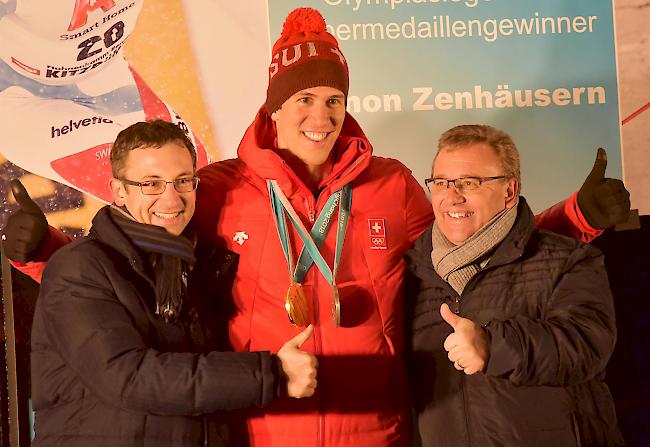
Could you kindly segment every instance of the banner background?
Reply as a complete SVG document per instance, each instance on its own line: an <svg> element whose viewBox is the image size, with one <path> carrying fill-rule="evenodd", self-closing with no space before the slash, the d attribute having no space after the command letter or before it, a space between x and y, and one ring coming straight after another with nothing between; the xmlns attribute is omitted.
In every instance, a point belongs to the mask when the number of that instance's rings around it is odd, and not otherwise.
<svg viewBox="0 0 650 447"><path fill-rule="evenodd" d="M373 142L377 154L399 158L412 168L419 179L428 175L438 133L459 122L487 122L510 132L522 151L524 192L538 207L559 200L578 188L592 164L596 146L606 146L610 154L609 176L620 177L623 168L626 184L632 195L632 204L643 214L650 212L650 181L645 170L650 159L649 110L643 110L623 127L624 146L620 160L613 74L614 70L610 2L581 0L565 5L557 0L546 2L481 1L472 9L458 2L398 6L395 12L385 7L367 7L359 13L351 12L352 6L332 6L323 0L300 2L321 9L330 25L407 19L430 20L433 15L453 15L457 17L525 17L535 10L548 15L598 15L596 33L553 36L504 38L492 44L476 38L387 41L340 41L352 69L351 95L361 98L371 95L400 94L403 112L353 112ZM241 136L264 99L271 42L269 36L277 37L285 14L297 4L289 0L273 0L270 11L266 0L250 0L246 2L161 0L156 2L145 1L136 29L124 49L130 63L140 72L152 89L180 113L205 143L206 149L216 159L234 157ZM510 91L527 87L548 88L564 85L605 85L608 103L604 105L480 110L408 111L417 97L412 87L431 88L433 93L468 89L477 83L492 91L507 82ZM650 18L650 8L641 0L616 1L621 88L621 115L623 119L650 102L650 48L644 44L650 36L645 24ZM51 223L75 232L86 229L100 203L46 179L30 175L9 162L0 165L1 224L14 207L6 185L10 178L23 176L29 191L44 202ZM608 76L607 84L596 76L596 69ZM482 51L466 53L473 44ZM504 4L514 8L504 12Z"/></svg>
<svg viewBox="0 0 650 447"><path fill-rule="evenodd" d="M597 146L608 148L608 176L621 177L621 160L612 2L587 0L531 2L516 0L475 0L459 2L398 3L393 9L390 2L363 2L356 12L357 3L338 0L311 0L302 3L320 10L334 31L339 31L339 42L350 66L351 80L349 109L355 107L355 97L360 98L361 107L352 110L373 143L376 154L398 158L411 168L418 179L428 178L437 138L444 130L462 123L483 123L492 125L511 134L522 155L523 192L534 210L539 211L568 196L580 186L593 164ZM440 22L477 19L488 31L494 19L536 19L536 15L549 18L582 16L593 24L593 31L563 33L473 37L403 38L389 39L388 23L395 23L392 34L411 35L412 23L426 30L426 25L442 34ZM514 95L515 90L526 90L567 88L570 93L574 87L602 87L606 103L586 104L586 94L582 95L580 105L550 105L543 107L515 107L497 107L498 90ZM448 104L449 110L442 110L434 104L434 97L440 93L468 92L474 93L476 86L493 93L493 108ZM273 0L269 5L271 36L279 36L282 22L296 2L288 0ZM384 99L387 94L401 99L401 111ZM424 94L429 94L421 108L429 107L435 110L417 110L417 99L424 99ZM386 30L380 40L380 27Z"/></svg>

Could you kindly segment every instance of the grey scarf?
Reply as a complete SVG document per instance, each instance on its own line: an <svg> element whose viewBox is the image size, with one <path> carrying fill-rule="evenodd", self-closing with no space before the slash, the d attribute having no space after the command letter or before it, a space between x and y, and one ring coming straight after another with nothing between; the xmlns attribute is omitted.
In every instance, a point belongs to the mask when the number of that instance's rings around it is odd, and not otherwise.
<svg viewBox="0 0 650 447"><path fill-rule="evenodd" d="M455 245L446 238L434 221L432 232L432 248L431 256L433 267L440 276L453 287L456 292L461 294L469 281L480 269L486 266L490 258L489 254L506 236L510 231L517 216L518 199L512 208L503 210L494 217L469 238L459 245Z"/></svg>

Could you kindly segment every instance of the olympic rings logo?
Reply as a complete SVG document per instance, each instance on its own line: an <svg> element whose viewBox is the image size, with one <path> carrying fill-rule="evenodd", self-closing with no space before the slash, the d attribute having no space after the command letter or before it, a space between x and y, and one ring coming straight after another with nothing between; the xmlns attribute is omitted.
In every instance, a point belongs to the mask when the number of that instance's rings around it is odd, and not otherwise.
<svg viewBox="0 0 650 447"><path fill-rule="evenodd" d="M373 237L372 239L371 237L371 242L375 245L384 245L385 243L385 238L381 237Z"/></svg>

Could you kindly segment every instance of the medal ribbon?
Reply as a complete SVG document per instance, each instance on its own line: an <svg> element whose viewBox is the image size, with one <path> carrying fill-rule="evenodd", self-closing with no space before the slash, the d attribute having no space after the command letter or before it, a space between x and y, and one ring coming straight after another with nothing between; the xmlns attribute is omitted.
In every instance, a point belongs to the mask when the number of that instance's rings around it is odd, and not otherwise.
<svg viewBox="0 0 650 447"><path fill-rule="evenodd" d="M314 224L311 231L308 231L280 188L276 180L267 180L271 205L277 230L289 269L289 274L295 282L301 283L310 267L315 263L323 276L331 286L335 286L335 278L339 264L351 208L352 192L349 184L332 194ZM330 269L319 250L327 234L332 222L332 217L338 205L339 209L337 235L333 268ZM289 243L289 238L285 216L285 211L304 244L294 270L292 252Z"/></svg>

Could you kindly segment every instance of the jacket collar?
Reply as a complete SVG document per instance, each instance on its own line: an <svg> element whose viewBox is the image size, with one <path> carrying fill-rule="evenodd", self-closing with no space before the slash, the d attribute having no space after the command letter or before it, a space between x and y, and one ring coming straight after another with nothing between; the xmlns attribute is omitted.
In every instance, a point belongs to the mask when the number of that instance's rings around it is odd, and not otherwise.
<svg viewBox="0 0 650 447"><path fill-rule="evenodd" d="M90 237L110 247L126 258L131 266L136 272L150 281L151 279L147 271L145 260L142 254L132 242L118 226L114 222L110 210L110 204L99 210L92 221L92 226L89 233Z"/></svg>
<svg viewBox="0 0 650 447"><path fill-rule="evenodd" d="M497 248L486 268L494 267L506 264L514 261L523 255L526 246L535 230L535 219L533 214L524 197L520 195L517 213L517 218L510 232Z"/></svg>
<svg viewBox="0 0 650 447"><path fill-rule="evenodd" d="M534 216L524 197L520 195L517 213L517 217L513 226L509 233L497 247L486 269L510 263L522 256L526 246L535 230L535 221ZM430 278L432 274L435 274L431 259L432 243L431 237L432 227L429 227L418 239L413 248L406 253L405 257L409 270L418 277L423 279Z"/></svg>
<svg viewBox="0 0 650 447"><path fill-rule="evenodd" d="M89 233L90 237L110 247L126 258L133 269L151 283L151 277L146 259L141 252L112 220L109 204L99 210L92 221L92 226ZM214 246L212 242L199 240L197 244L197 263L203 272L209 272L216 278L222 277L226 271L235 265L238 255L226 249Z"/></svg>
<svg viewBox="0 0 650 447"><path fill-rule="evenodd" d="M247 130L238 148L238 158L244 162L257 176L264 180L273 179L277 180L284 193L289 197L299 191L308 192L309 190L282 158L275 150L276 131L272 119L262 106L254 121ZM340 135L333 149L334 155L334 165L331 173L321 184L324 190L335 191L354 179L369 165L372 153L372 147L359 125L347 111Z"/></svg>

